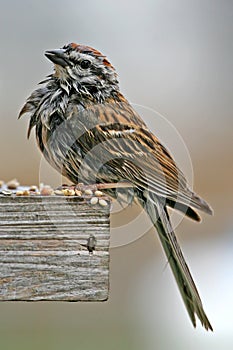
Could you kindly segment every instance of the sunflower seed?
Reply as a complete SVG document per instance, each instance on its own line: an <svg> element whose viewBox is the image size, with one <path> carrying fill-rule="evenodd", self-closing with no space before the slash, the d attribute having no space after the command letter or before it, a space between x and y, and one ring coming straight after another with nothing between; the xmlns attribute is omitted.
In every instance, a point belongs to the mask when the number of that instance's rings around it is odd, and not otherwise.
<svg viewBox="0 0 233 350"><path fill-rule="evenodd" d="M11 180L6 184L8 189L15 189L20 185L17 179L12 179L14 180Z"/></svg>
<svg viewBox="0 0 233 350"><path fill-rule="evenodd" d="M30 185L29 191L36 192L38 191L38 187L34 185L32 185L31 187Z"/></svg>
<svg viewBox="0 0 233 350"><path fill-rule="evenodd" d="M103 192L98 190L97 190L94 192L95 196L99 197L103 196Z"/></svg>
<svg viewBox="0 0 233 350"><path fill-rule="evenodd" d="M28 190L24 190L23 193L24 196L30 196L30 191Z"/></svg>
<svg viewBox="0 0 233 350"><path fill-rule="evenodd" d="M54 193L55 195L59 195L63 196L64 194L62 190L55 190Z"/></svg>
<svg viewBox="0 0 233 350"><path fill-rule="evenodd" d="M99 199L99 204L104 207L105 206L109 205L108 204L107 201L103 199Z"/></svg>
<svg viewBox="0 0 233 350"><path fill-rule="evenodd" d="M87 189L83 192L87 195L93 195L93 191L89 189Z"/></svg>
<svg viewBox="0 0 233 350"><path fill-rule="evenodd" d="M63 189L62 191L65 196L75 196L75 191L72 189L70 189L66 188L68 189Z"/></svg>
<svg viewBox="0 0 233 350"><path fill-rule="evenodd" d="M90 204L92 205L96 205L98 203L99 199L96 197L92 197L90 200Z"/></svg>
<svg viewBox="0 0 233 350"><path fill-rule="evenodd" d="M2 194L7 196L11 196L13 192L9 190L5 190L1 192Z"/></svg>
<svg viewBox="0 0 233 350"><path fill-rule="evenodd" d="M75 195L79 197L81 197L82 196L82 192L80 190L76 189L75 190Z"/></svg>

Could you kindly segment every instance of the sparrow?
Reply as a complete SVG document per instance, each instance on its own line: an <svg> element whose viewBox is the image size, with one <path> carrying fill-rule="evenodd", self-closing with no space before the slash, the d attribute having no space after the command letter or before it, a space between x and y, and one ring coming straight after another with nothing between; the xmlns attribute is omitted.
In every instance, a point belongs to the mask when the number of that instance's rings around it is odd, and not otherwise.
<svg viewBox="0 0 233 350"><path fill-rule="evenodd" d="M164 147L156 136L150 131L145 123L120 91L116 70L106 57L96 49L80 44L71 43L61 48L45 52L45 56L54 64L54 70L28 98L18 117L28 114L30 119L28 130L28 138L34 126L38 145L46 160L60 173L76 184L81 182L87 184L106 184L105 193L117 199L118 193L113 184L128 183L122 190L128 201L135 200L145 209L158 233L159 238L169 263L193 326L196 327L196 316L207 330L213 330L204 310L199 294L186 262L171 224L168 211L169 207L181 211L188 217L196 221L201 221L196 209L211 215L212 210L208 203L190 189L183 173L177 166L168 150Z"/></svg>

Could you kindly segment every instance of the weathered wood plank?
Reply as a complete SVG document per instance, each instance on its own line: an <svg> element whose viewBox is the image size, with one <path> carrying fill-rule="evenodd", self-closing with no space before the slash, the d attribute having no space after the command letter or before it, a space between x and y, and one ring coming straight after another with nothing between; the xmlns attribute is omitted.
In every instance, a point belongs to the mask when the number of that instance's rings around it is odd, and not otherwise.
<svg viewBox="0 0 233 350"><path fill-rule="evenodd" d="M4 196L0 194L0 301L17 300L38 301L36 300L99 301L106 300L108 296L109 284L109 244L110 238L109 211L110 203L105 207L90 204L90 197L42 196L38 195L28 196ZM90 254L86 247L91 234L96 238L96 245L94 253Z"/></svg>

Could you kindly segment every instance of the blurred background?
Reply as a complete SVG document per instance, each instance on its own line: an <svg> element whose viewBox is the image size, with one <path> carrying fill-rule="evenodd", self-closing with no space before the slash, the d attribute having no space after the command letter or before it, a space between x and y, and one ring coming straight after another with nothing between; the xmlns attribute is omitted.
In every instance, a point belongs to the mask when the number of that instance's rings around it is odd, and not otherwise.
<svg viewBox="0 0 233 350"><path fill-rule="evenodd" d="M200 292L205 309L214 329L214 333L208 333L198 324L197 329L193 329L154 231L143 228L143 235L129 244L111 249L110 280L110 299L104 303L0 303L0 333L2 349L102 349L197 349L232 349L233 339L233 187L232 183L233 169L233 75L233 2L229 0L160 0L108 1L50 0L32 1L0 0L0 39L1 43L0 72L0 178L6 181L16 177L23 184L37 184L45 174L49 174L46 181L59 186L57 175L48 167L42 167L41 158L36 146L34 136L26 141L27 118L17 121L18 113L25 100L37 85L52 69L51 63L44 57L44 50L58 48L69 42L77 42L93 46L105 54L116 68L119 75L121 90L131 102L148 107L160 113L180 135L192 160L194 189L212 205L215 213L214 217L203 216L203 224L197 224L185 219L177 226L176 231ZM149 114L148 109L140 112L154 131L158 128L166 145L171 141L169 133L162 133L160 123L155 125L154 113ZM133 234L124 221L126 213L113 214L112 228L119 227L122 235ZM190 171L189 157L181 157L184 161L183 171ZM173 153L179 158L179 149Z"/></svg>

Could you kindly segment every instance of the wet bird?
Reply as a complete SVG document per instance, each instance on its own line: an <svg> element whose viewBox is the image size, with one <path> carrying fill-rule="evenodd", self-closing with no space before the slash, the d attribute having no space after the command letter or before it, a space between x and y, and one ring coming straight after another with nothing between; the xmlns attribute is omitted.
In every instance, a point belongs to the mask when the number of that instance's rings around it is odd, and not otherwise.
<svg viewBox="0 0 233 350"><path fill-rule="evenodd" d="M129 183L129 188L123 188L127 200L134 199L145 209L157 231L161 242L190 318L195 328L196 324L196 315L207 330L212 328L204 310L200 297L171 225L167 208L169 207L177 209L195 221L201 221L196 209L212 215L212 210L207 203L190 189L182 172L177 166L168 151L161 143L156 136L152 134L145 123L119 90L118 76L114 68L105 56L95 49L88 46L71 43L60 49L45 52L46 57L54 63L54 72L41 82L41 86L35 90L27 100L19 115L29 114L30 120L28 131L28 137L35 126L37 143L44 156L51 165L75 184L82 182L86 184L103 184ZM105 192L113 197L117 197L117 190L113 188L106 188Z"/></svg>

